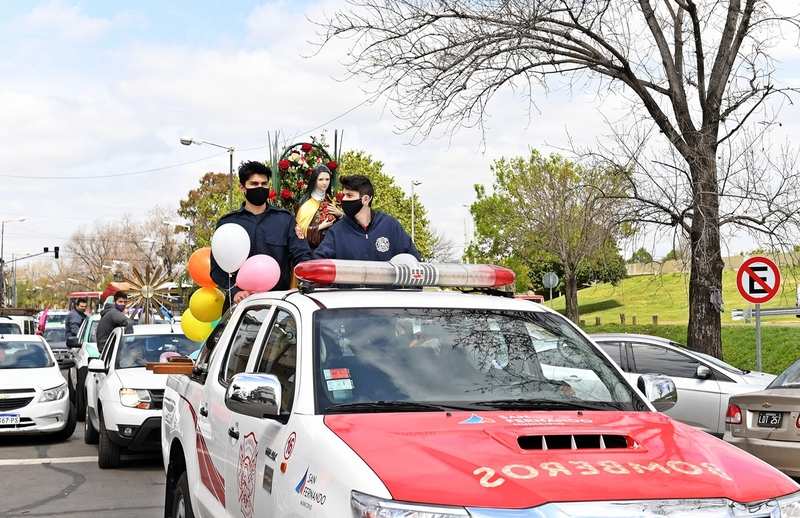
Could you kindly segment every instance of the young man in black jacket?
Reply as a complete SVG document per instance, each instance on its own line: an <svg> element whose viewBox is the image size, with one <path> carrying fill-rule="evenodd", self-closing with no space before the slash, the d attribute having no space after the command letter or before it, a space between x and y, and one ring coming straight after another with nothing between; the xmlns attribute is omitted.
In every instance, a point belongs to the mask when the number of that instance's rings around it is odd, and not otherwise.
<svg viewBox="0 0 800 518"><path fill-rule="evenodd" d="M101 318L98 324L96 335L98 350L102 353L105 347L107 339L116 327L125 327L125 333L133 333L132 322L124 313L128 301L126 292L118 291L113 296L113 303L106 303L101 313Z"/></svg>
<svg viewBox="0 0 800 518"><path fill-rule="evenodd" d="M364 175L341 176L340 181L343 195L342 208L345 215L341 220L332 226L318 248L314 251L314 258L328 258L358 260L388 261L398 254L409 253L419 260L420 256L411 238L396 219L384 213L372 210L371 205L374 195L374 189L370 180Z"/></svg>

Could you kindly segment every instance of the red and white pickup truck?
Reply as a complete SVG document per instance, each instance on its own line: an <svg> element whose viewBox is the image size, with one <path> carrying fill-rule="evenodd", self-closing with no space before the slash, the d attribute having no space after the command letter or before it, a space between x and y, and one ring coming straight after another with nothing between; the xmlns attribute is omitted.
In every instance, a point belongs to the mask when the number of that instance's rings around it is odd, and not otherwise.
<svg viewBox="0 0 800 518"><path fill-rule="evenodd" d="M295 270L300 280L316 283L315 289L253 295L227 313L202 350L191 375L170 375L163 402L162 445L167 478L165 517L416 517L420 518L631 517L800 517L800 486L771 466L720 440L657 412L675 403L675 385L666 377L644 374L633 387L610 358L569 321L544 307L506 297L403 289L346 289L344 284L452 285L460 278L465 286L492 286L509 280L504 270L476 265L393 265L324 260L304 263ZM397 278L386 280L393 268ZM337 288L318 288L335 282Z"/></svg>

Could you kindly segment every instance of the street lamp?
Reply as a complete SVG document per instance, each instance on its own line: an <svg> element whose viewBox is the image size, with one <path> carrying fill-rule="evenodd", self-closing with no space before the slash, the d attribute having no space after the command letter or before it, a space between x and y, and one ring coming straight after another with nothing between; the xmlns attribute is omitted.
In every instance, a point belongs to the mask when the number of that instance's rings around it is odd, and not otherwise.
<svg viewBox="0 0 800 518"><path fill-rule="evenodd" d="M233 208L232 193L234 187L233 178L233 155L235 148L233 147L221 145L207 141L190 138L180 138L180 143L185 146L196 145L202 145L204 144L224 149L229 153L229 182L228 203L232 210Z"/></svg>
<svg viewBox="0 0 800 518"><path fill-rule="evenodd" d="M5 262L4 257L4 231L6 223L19 222L23 222L27 219L24 216L19 218L14 218L0 221L0 307L5 306L5 287L4 266Z"/></svg>
<svg viewBox="0 0 800 518"><path fill-rule="evenodd" d="M415 188L421 184L421 182L412 180L411 185L412 198L411 203L412 203L411 207L411 211L412 241L416 246L415 239Z"/></svg>

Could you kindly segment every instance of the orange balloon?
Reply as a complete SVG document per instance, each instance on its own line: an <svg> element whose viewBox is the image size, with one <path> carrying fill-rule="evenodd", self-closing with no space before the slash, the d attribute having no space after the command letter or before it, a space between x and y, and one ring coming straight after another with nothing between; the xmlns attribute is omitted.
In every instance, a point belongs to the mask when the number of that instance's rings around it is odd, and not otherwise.
<svg viewBox="0 0 800 518"><path fill-rule="evenodd" d="M211 247L204 247L195 251L191 256L188 262L187 268L190 275L194 282L202 287L216 287L216 284L211 277Z"/></svg>

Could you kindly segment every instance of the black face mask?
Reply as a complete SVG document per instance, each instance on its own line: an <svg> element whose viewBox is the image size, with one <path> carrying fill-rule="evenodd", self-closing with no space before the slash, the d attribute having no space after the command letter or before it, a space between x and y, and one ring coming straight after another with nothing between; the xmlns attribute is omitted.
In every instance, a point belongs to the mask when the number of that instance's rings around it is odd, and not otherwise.
<svg viewBox="0 0 800 518"><path fill-rule="evenodd" d="M355 200L344 200L341 202L342 210L347 217L354 218L357 213L363 208L363 203L360 198Z"/></svg>
<svg viewBox="0 0 800 518"><path fill-rule="evenodd" d="M256 187L254 188L247 188L245 195L246 200L252 204L258 206L264 205L267 201L269 196L269 190L265 187Z"/></svg>

